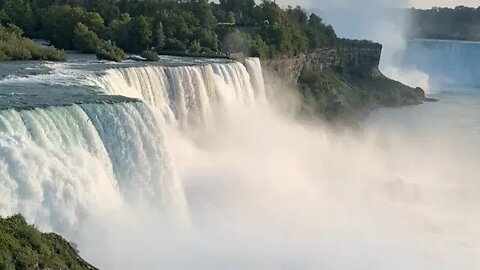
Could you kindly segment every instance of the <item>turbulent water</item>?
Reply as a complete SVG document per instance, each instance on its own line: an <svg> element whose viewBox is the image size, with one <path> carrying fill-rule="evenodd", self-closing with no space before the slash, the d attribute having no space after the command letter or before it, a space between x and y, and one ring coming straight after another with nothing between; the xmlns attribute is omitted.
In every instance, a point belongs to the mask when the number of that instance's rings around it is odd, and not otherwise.
<svg viewBox="0 0 480 270"><path fill-rule="evenodd" d="M223 106L227 109L232 106L253 104L261 98L265 99L265 91L259 70L259 60L247 59L248 66L255 79L251 81L245 66L236 62L216 64L168 67L158 66L122 68L107 70L105 75L98 79L97 84L109 94L139 98L154 107L162 113L165 122L178 122L183 125L199 123L205 123L211 117L212 105Z"/></svg>
<svg viewBox="0 0 480 270"><path fill-rule="evenodd" d="M284 94L265 86L260 61L248 58L245 64L224 60L167 58L154 65L131 63L113 65L86 59L71 61L65 64L14 63L2 64L0 84L0 215L8 215L20 212L42 229L61 233L77 244L84 258L103 269L416 269L479 269L480 216L475 209L480 197L480 172L476 168L480 155L476 147L480 138L480 90L463 88L433 89L441 102L412 107L376 111L360 129L333 128L325 124L302 123L272 101L281 99ZM289 96L281 104L299 102Z"/></svg>
<svg viewBox="0 0 480 270"><path fill-rule="evenodd" d="M447 86L480 87L480 67L477 60L480 59L480 43L476 42L448 41L418 40L409 42L406 48L401 63L405 68L410 69L415 68L429 75L436 83L437 87Z"/></svg>
<svg viewBox="0 0 480 270"><path fill-rule="evenodd" d="M0 168L2 178L0 209L3 215L19 212L44 227L65 231L76 227L92 213L97 214L107 211L123 202L145 201L158 206L168 205L178 211L185 211L183 191L171 168L170 158L165 149L163 134L160 123L146 106L140 103L124 103L113 105L76 105L61 107L53 107L19 111L15 110L4 110L0 112L1 143Z"/></svg>

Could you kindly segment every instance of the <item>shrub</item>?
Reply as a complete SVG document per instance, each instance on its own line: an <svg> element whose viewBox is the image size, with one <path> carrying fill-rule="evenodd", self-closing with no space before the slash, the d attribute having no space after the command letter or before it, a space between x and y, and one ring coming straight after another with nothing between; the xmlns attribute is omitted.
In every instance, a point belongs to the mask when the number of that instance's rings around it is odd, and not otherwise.
<svg viewBox="0 0 480 270"><path fill-rule="evenodd" d="M105 60L119 62L123 61L126 57L124 51L109 41L106 41L102 42L99 49L96 54L97 58L101 60Z"/></svg>
<svg viewBox="0 0 480 270"><path fill-rule="evenodd" d="M200 43L196 40L192 42L189 48L188 47L189 52L194 53L199 53L201 51L202 47Z"/></svg>
<svg viewBox="0 0 480 270"><path fill-rule="evenodd" d="M41 48L43 59L41 60L60 61L65 61L66 59L65 53L64 52L59 50L52 46L48 47L45 47Z"/></svg>
<svg viewBox="0 0 480 270"><path fill-rule="evenodd" d="M23 32L17 27L13 25L5 27L0 26L0 61L17 60L40 60L63 61L65 60L65 55L63 51L60 51L53 47L42 47L31 40L22 36Z"/></svg>
<svg viewBox="0 0 480 270"><path fill-rule="evenodd" d="M74 29L73 44L76 49L84 53L96 53L99 49L100 43L101 45L101 41L100 39L94 32L90 31L88 27L81 23L78 23Z"/></svg>
<svg viewBox="0 0 480 270"><path fill-rule="evenodd" d="M156 52L149 50L144 50L141 54L140 56L144 58L148 61L158 61L160 59L158 54Z"/></svg>
<svg viewBox="0 0 480 270"><path fill-rule="evenodd" d="M9 56L7 56L4 52L0 50L0 61L6 61L11 60Z"/></svg>

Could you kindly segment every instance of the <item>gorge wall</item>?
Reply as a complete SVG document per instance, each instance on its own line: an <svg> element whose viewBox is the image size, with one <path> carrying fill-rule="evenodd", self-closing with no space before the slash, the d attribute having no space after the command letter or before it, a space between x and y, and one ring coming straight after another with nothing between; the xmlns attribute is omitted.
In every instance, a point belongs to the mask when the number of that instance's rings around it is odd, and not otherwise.
<svg viewBox="0 0 480 270"><path fill-rule="evenodd" d="M287 85L298 90L301 100L302 111L309 113L318 113L328 119L347 116L358 116L380 107L393 107L419 104L426 100L424 91L419 88L411 88L397 81L389 79L380 72L379 65L382 49L379 43L358 43L360 44L340 47L321 49L306 55L300 55L296 57L262 60L262 65L266 78L267 88L280 87Z"/></svg>

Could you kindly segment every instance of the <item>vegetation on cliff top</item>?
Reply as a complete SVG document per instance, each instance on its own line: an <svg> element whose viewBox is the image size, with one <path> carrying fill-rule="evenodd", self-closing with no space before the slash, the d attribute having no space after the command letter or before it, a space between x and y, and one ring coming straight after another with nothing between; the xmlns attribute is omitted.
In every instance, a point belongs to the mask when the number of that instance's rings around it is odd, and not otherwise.
<svg viewBox="0 0 480 270"><path fill-rule="evenodd" d="M258 4L253 0L221 0L217 3L209 0L120 0L116 1L106 0L0 0L0 25L14 24L21 28L29 38L40 38L48 40L56 47L64 49L76 49L86 53L95 53L102 58L120 60L124 58L123 51L136 54L148 49L157 53L174 52L214 55L243 52L248 55L268 58L282 56L292 56L324 47L332 47L347 43L338 39L332 27L324 23L321 18L314 14L309 15L299 7L280 8L274 1L263 1Z"/></svg>
<svg viewBox="0 0 480 270"><path fill-rule="evenodd" d="M10 270L45 269L55 270L66 269L78 270L87 269L96 269L79 257L77 251L66 241L61 237L52 233L41 233L35 227L28 225L24 218L20 214L6 219L0 218L0 269Z"/></svg>

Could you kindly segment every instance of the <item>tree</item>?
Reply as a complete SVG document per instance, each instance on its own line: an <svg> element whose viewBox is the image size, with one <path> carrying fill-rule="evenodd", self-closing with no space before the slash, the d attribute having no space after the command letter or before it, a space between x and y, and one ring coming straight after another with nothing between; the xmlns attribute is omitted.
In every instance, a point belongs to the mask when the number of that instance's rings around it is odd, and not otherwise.
<svg viewBox="0 0 480 270"><path fill-rule="evenodd" d="M30 5L27 0L6 0L4 4L4 15L6 20L18 26L29 35L33 35L37 26L36 20Z"/></svg>
<svg viewBox="0 0 480 270"><path fill-rule="evenodd" d="M174 51L186 52L187 47L185 43L179 40L172 38L167 38L165 45L165 50Z"/></svg>
<svg viewBox="0 0 480 270"><path fill-rule="evenodd" d="M80 51L84 53L96 53L98 50L101 43L101 41L97 35L93 32L88 29L88 27L81 23L78 23L75 28L74 30L73 43L75 48Z"/></svg>
<svg viewBox="0 0 480 270"><path fill-rule="evenodd" d="M107 38L113 40L121 49L128 50L130 46L130 40L129 36L131 24L131 16L127 13L125 13L120 16L121 19L113 20L108 27L106 33Z"/></svg>
<svg viewBox="0 0 480 270"><path fill-rule="evenodd" d="M144 50L152 43L152 39L153 33L150 19L143 16L139 16L134 18L131 22L130 33L129 31L130 43L129 50L133 52L140 52Z"/></svg>
<svg viewBox="0 0 480 270"><path fill-rule="evenodd" d="M73 48L73 32L78 22L81 23L96 33L99 33L103 30L104 24L103 18L96 12L88 12L83 8L77 7L73 7L66 5L61 6L53 5L48 8L43 18L44 30L47 38L57 47L70 49Z"/></svg>
<svg viewBox="0 0 480 270"><path fill-rule="evenodd" d="M110 50L110 46L103 44L102 39L111 40L113 44L128 52L140 53L146 49L159 52L163 50L194 51L217 53L230 50L229 45L219 49L219 40L223 40L236 29L242 29L240 48L245 45L249 53L260 56L292 56L322 47L337 45L338 40L332 27L324 24L321 18L313 14L309 16L299 6L282 9L274 1L264 0L257 4L255 0L219 0L218 3L210 0L41 0L0 0L0 24L14 23L24 30L27 36L34 36L49 40L57 47L69 49L76 48L86 52L92 52L100 45ZM459 8L454 11L467 17L453 16L451 22L474 21L476 12L468 8ZM439 14L450 14L450 10L438 9ZM235 25L217 25L217 22L229 23Z"/></svg>
<svg viewBox="0 0 480 270"><path fill-rule="evenodd" d="M205 28L211 28L215 26L217 22L217 20L213 14L211 7L208 1L209 0L189 0L191 1L187 3L191 11L194 15L200 21L200 25Z"/></svg>
<svg viewBox="0 0 480 270"><path fill-rule="evenodd" d="M217 36L215 32L204 28L195 28L194 30L193 37L194 41L199 41L202 47L206 47L212 49L210 50L216 51L218 48L218 40Z"/></svg>
<svg viewBox="0 0 480 270"><path fill-rule="evenodd" d="M232 12L230 11L226 13L225 20L226 23L230 23L235 24L236 20L235 18L235 14Z"/></svg>
<svg viewBox="0 0 480 270"><path fill-rule="evenodd" d="M165 39L164 28L162 22L159 20L157 20L153 29L153 36L152 45L157 51L161 51L165 45Z"/></svg>
<svg viewBox="0 0 480 270"><path fill-rule="evenodd" d="M238 19L237 23L244 24L249 25L247 24L252 24L259 23L258 17L257 19L256 13L257 13L255 0L220 0L219 7L227 12L231 12L236 15L236 19Z"/></svg>
<svg viewBox="0 0 480 270"><path fill-rule="evenodd" d="M196 40L194 41L193 41L188 49L191 53L198 53L200 52L202 48L200 42Z"/></svg>
<svg viewBox="0 0 480 270"><path fill-rule="evenodd" d="M226 52L231 53L242 53L247 56L264 57L268 56L268 47L262 39L259 34L250 34L236 30L226 36L226 37L223 41L223 48Z"/></svg>

